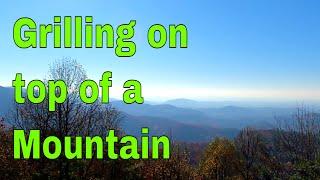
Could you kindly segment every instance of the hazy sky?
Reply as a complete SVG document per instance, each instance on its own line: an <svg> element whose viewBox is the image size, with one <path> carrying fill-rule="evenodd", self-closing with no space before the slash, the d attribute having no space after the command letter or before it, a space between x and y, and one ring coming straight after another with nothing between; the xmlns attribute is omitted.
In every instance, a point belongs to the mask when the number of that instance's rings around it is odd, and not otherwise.
<svg viewBox="0 0 320 180"><path fill-rule="evenodd" d="M90 78L98 80L104 71L109 70L113 72L113 80L114 88L110 96L120 97L122 84L128 79L138 79L143 85L143 93L147 100L159 100L177 98L203 99L207 100L226 99L290 100L320 100L320 94L320 1L307 0L230 0L184 1L180 0L142 1L71 0L39 1L15 0L1 0L0 5L0 55L1 59L0 74L0 86L10 86L16 72L21 72L26 80L42 79L47 72L48 64L63 57L71 57L77 59L85 68ZM134 40L137 45L137 52L135 56L130 58L116 58L113 49L20 49L15 46L12 36L14 22L21 17L29 17L33 19L39 24L53 24L53 16L94 16L94 24L111 24L116 27L133 19L137 21ZM150 25L159 23L165 25L182 23L188 27L189 35L189 49L169 49L167 46L161 49L153 49L147 45L147 31Z"/></svg>

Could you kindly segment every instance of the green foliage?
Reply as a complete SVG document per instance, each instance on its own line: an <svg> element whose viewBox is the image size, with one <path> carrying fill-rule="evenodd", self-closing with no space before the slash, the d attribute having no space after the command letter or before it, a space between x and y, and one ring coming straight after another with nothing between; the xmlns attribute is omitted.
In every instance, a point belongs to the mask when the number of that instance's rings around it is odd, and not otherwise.
<svg viewBox="0 0 320 180"><path fill-rule="evenodd" d="M305 179L319 179L320 177L320 162L318 161L316 161L312 162L308 161L306 162L302 162L297 164L293 166L294 171L293 175L290 176L290 179L300 180Z"/></svg>

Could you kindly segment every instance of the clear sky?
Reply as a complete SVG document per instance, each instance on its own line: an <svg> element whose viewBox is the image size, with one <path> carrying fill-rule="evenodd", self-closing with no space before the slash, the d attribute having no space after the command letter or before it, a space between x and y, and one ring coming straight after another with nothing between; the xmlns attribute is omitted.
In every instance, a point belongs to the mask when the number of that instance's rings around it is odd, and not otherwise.
<svg viewBox="0 0 320 180"><path fill-rule="evenodd" d="M113 72L113 80L114 88L110 95L118 98L121 94L122 83L129 79L138 79L143 85L143 92L146 100L159 100L179 98L184 98L208 100L227 99L292 100L320 100L320 2L315 0L228 0L186 1L178 0L144 1L68 0L43 1L19 0L1 0L0 5L0 55L1 59L0 74L0 86L10 86L16 72L21 72L26 80L42 79L47 72L48 65L56 59L64 57L71 57L77 59L85 68L90 78L98 80L104 71L109 70ZM39 24L53 24L53 16L78 16L93 16L94 24L111 24L116 27L133 19L137 21L134 40L137 45L137 52L135 56L130 58L116 58L113 49L55 49L51 48L43 49L20 49L15 46L12 36L14 22L21 17L30 17ZM147 31L150 25L159 23L165 25L182 23L188 27L189 35L189 49L169 49L167 46L161 49L153 49L147 45Z"/></svg>

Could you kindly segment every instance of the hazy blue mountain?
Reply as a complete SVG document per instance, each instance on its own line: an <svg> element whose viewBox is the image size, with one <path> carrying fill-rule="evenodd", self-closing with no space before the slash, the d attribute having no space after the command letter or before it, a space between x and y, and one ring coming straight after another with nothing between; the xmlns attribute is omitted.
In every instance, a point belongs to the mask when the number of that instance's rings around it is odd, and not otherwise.
<svg viewBox="0 0 320 180"><path fill-rule="evenodd" d="M186 108L198 109L201 108L219 108L227 106L248 107L252 108L263 107L272 107L277 108L290 107L294 107L298 104L297 103L296 101L252 101L248 100L234 101L198 101L187 99L172 99L174 100L170 100L163 103L161 104L167 104L172 105L177 107ZM320 108L320 102L312 101L314 102L310 101L308 102L304 102L307 104L315 107Z"/></svg>
<svg viewBox="0 0 320 180"><path fill-rule="evenodd" d="M13 104L14 100L13 97L14 99L14 92L12 88L1 87L0 85L0 115L2 116L4 115L9 111Z"/></svg>
<svg viewBox="0 0 320 180"><path fill-rule="evenodd" d="M285 118L292 115L295 109L291 108L248 108L232 106L228 106L221 108L209 108L197 109L202 112L207 116L212 117L218 120L217 124L221 127L240 128L247 126L254 126L266 129L272 127L276 122L277 118Z"/></svg>
<svg viewBox="0 0 320 180"><path fill-rule="evenodd" d="M291 115L294 109L288 108L248 108L233 106L228 106L220 108L201 108L197 109L181 108L166 104L156 105L143 104L141 105L127 105L120 101L117 101L112 103L115 107L124 112L130 115L135 116L148 116L171 119L181 123L192 125L204 125L217 128L237 128L239 129L248 126L252 126L264 129L268 129L274 126L277 117L287 117Z"/></svg>
<svg viewBox="0 0 320 180"><path fill-rule="evenodd" d="M126 104L121 101L114 101L116 102L112 102L112 105L121 111L122 111L130 115L137 116L148 116L165 118L174 120L185 124L200 125L205 125L213 127L215 127L214 121L214 117L209 117L207 116L202 112L198 110L183 108L176 107L171 105L163 104L158 105L142 104Z"/></svg>
<svg viewBox="0 0 320 180"><path fill-rule="evenodd" d="M215 128L208 126L198 125L192 125L186 124L169 119L157 117L143 116L137 116L125 115L124 120L123 118L122 126L124 130L127 134L133 135L138 137L142 134L140 131L142 127L148 127L150 130L150 135L164 135L170 136L171 139L175 141L194 142L207 142L211 140L215 137L219 137L234 138L238 134L239 130L235 129L221 129Z"/></svg>
<svg viewBox="0 0 320 180"><path fill-rule="evenodd" d="M163 104L167 104L172 105L177 107L186 108L191 108L195 109L200 108L206 108L221 107L229 105L234 104L234 102L228 101L213 102L211 101L198 101L187 99L172 99L174 100L169 100L163 103Z"/></svg>

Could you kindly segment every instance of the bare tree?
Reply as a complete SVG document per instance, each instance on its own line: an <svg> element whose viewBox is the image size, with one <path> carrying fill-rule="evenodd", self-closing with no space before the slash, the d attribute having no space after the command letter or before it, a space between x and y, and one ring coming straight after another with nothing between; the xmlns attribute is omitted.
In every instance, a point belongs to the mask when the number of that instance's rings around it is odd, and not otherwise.
<svg viewBox="0 0 320 180"><path fill-rule="evenodd" d="M41 138L44 138L50 135L54 135L59 138L63 138L66 136L80 136L105 135L109 129L113 129L120 130L119 124L121 119L121 113L109 105L105 105L98 102L88 105L81 102L79 95L79 86L87 77L86 73L80 64L69 58L64 58L64 59L57 61L51 65L47 79L52 80L62 80L66 83L68 90L68 95L66 100L64 103L56 105L56 111L52 112L49 112L48 103L48 98L42 104L33 104L27 100L25 104L16 104L15 108L11 114L11 120L14 126L15 127L28 131L32 129L39 129L41 132ZM59 179L69 179L70 167L70 161L68 161L62 156L58 161L58 165L54 165L59 168ZM89 169L91 166L91 161L85 161L85 169ZM55 93L60 93L58 89ZM64 141L62 141L62 146L64 146ZM46 79L45 82L49 82Z"/></svg>
<svg viewBox="0 0 320 180"><path fill-rule="evenodd" d="M291 163L295 163L303 161L313 161L319 157L320 145L320 114L314 112L305 107L299 107L294 115L289 119L279 119L278 124L276 142L275 142L280 152L286 152L281 154L281 158Z"/></svg>
<svg viewBox="0 0 320 180"><path fill-rule="evenodd" d="M269 169L265 167L261 169L261 166L266 166L272 162L269 161L271 161L266 144L264 141L263 137L258 130L256 130L253 128L248 127L241 130L241 131L237 137L236 136L235 143L236 149L240 156L241 162L242 162L241 169L239 170L241 174L244 179L257 179L257 178L262 176L260 171L259 170L263 169L265 170ZM268 173L263 173L266 174Z"/></svg>

